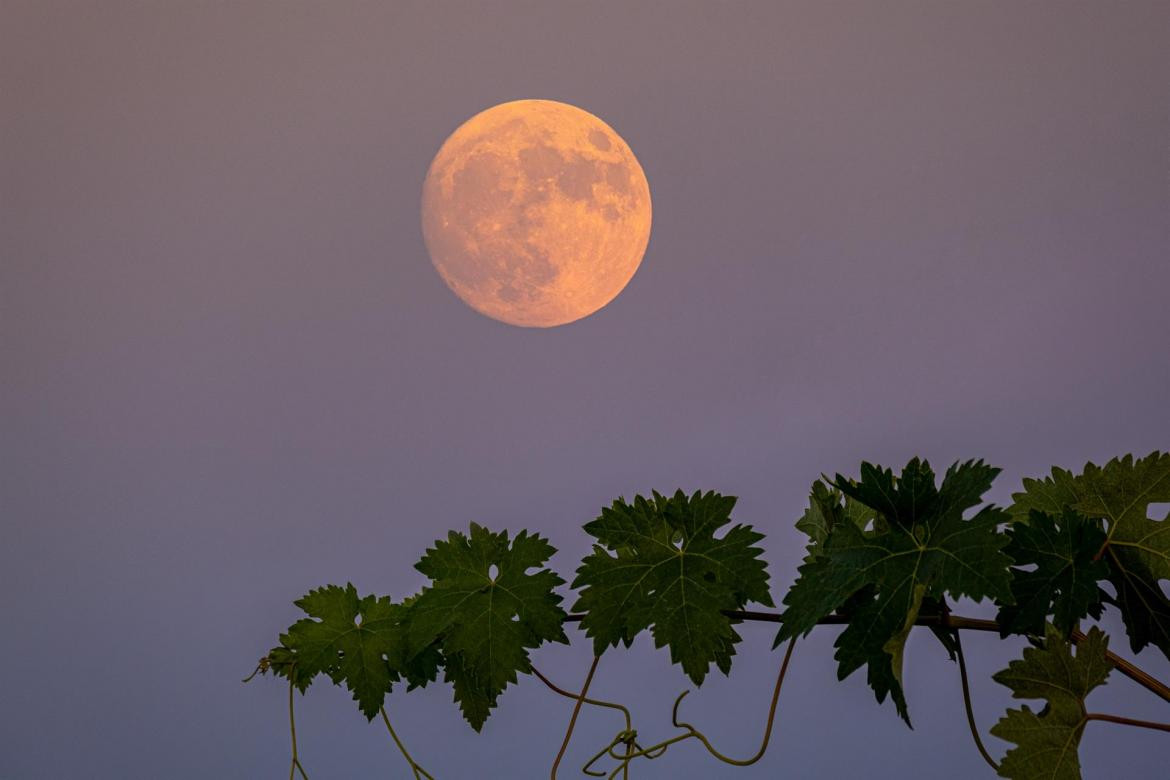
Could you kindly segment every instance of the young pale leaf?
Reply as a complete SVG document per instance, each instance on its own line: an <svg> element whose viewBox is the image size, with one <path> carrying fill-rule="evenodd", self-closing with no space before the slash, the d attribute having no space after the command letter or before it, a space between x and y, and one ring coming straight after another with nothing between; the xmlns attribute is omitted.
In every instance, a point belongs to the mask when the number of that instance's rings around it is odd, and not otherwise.
<svg viewBox="0 0 1170 780"><path fill-rule="evenodd" d="M1041 635L1049 615L1063 635L1068 636L1081 618L1090 615L1099 619L1102 609L1102 592L1097 583L1109 575L1109 565L1095 558L1106 538L1099 521L1087 518L1075 511L1067 508L1056 517L1034 509L1030 511L1028 524L1016 523L1007 531L1011 540L1005 550L1017 567L1034 566L1032 570L1012 568L1012 588L1015 604L1001 606L998 616L1002 635L1013 633Z"/></svg>
<svg viewBox="0 0 1170 780"><path fill-rule="evenodd" d="M810 545L810 552L799 572L800 576L784 599L785 609L776 642L807 633L832 611L847 611L851 622L836 642L841 680L863 665L869 666L868 678L879 702L891 695L901 716L909 723L901 682L903 649L909 632L925 604L938 611L945 596L1011 601L1009 559L1001 552L1008 539L996 527L1007 518L1002 511L988 505L967 521L962 514L978 504L998 470L977 460L951 466L937 491L929 464L914 458L896 479L890 470L864 463L857 483L838 475L834 487L879 515L870 531L855 522L834 522L823 543Z"/></svg>
<svg viewBox="0 0 1170 780"><path fill-rule="evenodd" d="M765 562L760 558L762 550L754 545L764 537L749 526L735 525L718 538L715 534L729 524L735 498L713 493L686 495L680 490L668 498L655 492L650 500L637 495L632 505L620 498L584 528L599 541L578 569L573 588L583 588L573 610L586 612L581 626L594 641L596 654L623 641L627 646L641 630L650 628L657 647L669 646L672 662L680 664L696 685L700 685L714 662L725 674L729 671L735 643L741 639L723 611L743 608L749 601L771 606Z"/></svg>
<svg viewBox="0 0 1170 780"><path fill-rule="evenodd" d="M1038 714L1025 705L1020 709L1009 709L1006 714L991 730L991 734L1017 745L1008 751L1000 765L999 775L1012 780L1081 780L1078 749L1085 723L1084 701L1090 691L1104 683L1112 667L1106 657L1108 639L1098 628L1092 628L1073 657L1070 644L1055 627L1049 626L1043 648L1024 648L1022 660L1012 661L1007 668L993 675L993 679L1011 689L1014 699L1045 699L1048 705Z"/></svg>
<svg viewBox="0 0 1170 780"><path fill-rule="evenodd" d="M837 519L840 512L839 499L839 494L825 486L821 481L814 483L808 506L803 515L795 524L797 529L809 537L810 546L823 544Z"/></svg>
<svg viewBox="0 0 1170 780"><path fill-rule="evenodd" d="M1041 480L1024 480L1025 491L1012 495L1015 502L1011 512L1025 516L1033 507L1056 515L1068 507L1090 518L1104 521L1106 537L1095 557L1105 561L1109 568L1108 577L1117 591L1117 602L1127 629L1131 648L1136 653L1152 642L1170 658L1170 601L1159 588L1159 580L1170 579L1170 516L1159 521L1148 517L1149 504L1170 501L1170 453L1155 452L1136 461L1132 455L1112 459L1102 467L1089 462L1077 477L1062 469L1053 469L1051 477Z"/></svg>
<svg viewBox="0 0 1170 780"><path fill-rule="evenodd" d="M325 673L337 684L344 682L366 717L372 720L377 714L392 683L400 678L398 666L405 654L405 635L400 624L405 612L402 606L393 604L388 597L367 596L360 599L352 583L344 587L329 585L312 591L296 602L310 617L296 621L280 639L281 645L269 654L274 671L289 678L303 691L317 674Z"/></svg>
<svg viewBox="0 0 1170 780"><path fill-rule="evenodd" d="M303 695L310 685L315 675L307 675L302 673L297 662L296 652L282 645L278 645L270 650L260 662L259 670L265 674L271 673L276 676L284 677L292 682Z"/></svg>
<svg viewBox="0 0 1170 780"><path fill-rule="evenodd" d="M509 543L508 532L494 533L473 523L469 536L452 531L446 540L439 540L415 566L433 582L409 604L408 634L411 648L439 647L446 667L446 679L453 684L456 698L467 720L478 732L506 686L531 669L528 651L548 641L567 642L562 625L566 615L554 590L565 581L543 565L556 551L544 538L522 531Z"/></svg>
<svg viewBox="0 0 1170 780"><path fill-rule="evenodd" d="M850 522L863 529L877 516L873 509L847 496L842 506L842 494L834 488L827 487L823 482L818 481L813 484L809 505L801 519L796 522L796 528L806 534L810 540L810 550L817 545L823 544L835 523Z"/></svg>

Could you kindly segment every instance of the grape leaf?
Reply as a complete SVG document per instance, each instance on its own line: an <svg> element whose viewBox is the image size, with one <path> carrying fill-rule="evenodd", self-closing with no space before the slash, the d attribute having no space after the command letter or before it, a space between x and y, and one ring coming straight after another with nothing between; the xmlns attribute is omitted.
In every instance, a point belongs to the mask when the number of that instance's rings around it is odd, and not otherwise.
<svg viewBox="0 0 1170 780"><path fill-rule="evenodd" d="M271 673L276 676L284 677L294 684L303 695L310 685L315 675L305 675L300 672L296 660L296 653L289 648L282 645L278 645L270 650L260 661L258 668L263 674Z"/></svg>
<svg viewBox="0 0 1170 780"><path fill-rule="evenodd" d="M399 652L390 659L393 666L398 669L402 677L408 684L407 691L422 687L436 680L439 671L445 664L438 637L429 644L419 647L416 642L411 641L411 625L413 614L413 605L420 595L416 594L402 601L403 614L399 622L400 630L405 638L399 644L397 648Z"/></svg>
<svg viewBox="0 0 1170 780"><path fill-rule="evenodd" d="M642 629L650 628L656 647L669 646L671 658L699 686L714 662L726 675L739 638L724 610L741 609L751 600L772 607L765 562L760 557L762 550L754 545L764 537L749 526L737 524L718 537L714 534L730 523L730 514L737 499L712 492L688 496L680 490L669 498L655 492L650 500L638 495L631 504L620 498L584 528L599 541L578 569L573 588L583 588L573 610L586 612L581 625L593 640L596 654L621 642L628 646Z"/></svg>
<svg viewBox="0 0 1170 780"><path fill-rule="evenodd" d="M1160 521L1148 517L1149 503L1170 501L1170 453L1155 452L1136 461L1132 455L1112 459L1102 467L1087 462L1082 474L1075 476L1063 469L1053 469L1051 476L1043 480L1025 480L1023 493L1013 494L1014 504L1009 511L1023 516L1033 507L1054 514L1069 508L1105 523L1106 537L1097 554L1109 567L1108 577L1117 591L1117 602L1127 629L1131 648L1136 653L1152 642L1170 659L1170 600L1160 591L1159 580L1170 579L1170 515Z"/></svg>
<svg viewBox="0 0 1170 780"><path fill-rule="evenodd" d="M890 696L903 719L910 723L901 683L903 651L908 634L923 609L942 610L944 596L1011 600L1009 560L1001 551L1008 538L996 530L1007 516L993 505L982 508L970 521L963 518L964 512L978 504L999 470L977 461L953 464L937 490L929 463L914 458L897 478L889 470L863 462L859 482L837 476L833 487L880 515L869 531L854 522L834 522L822 543L812 542L798 579L784 599L785 609L776 642L807 633L824 617L836 610L851 620L836 642L840 680L867 664L869 681L879 702ZM951 653L954 645L944 642Z"/></svg>
<svg viewBox="0 0 1170 780"><path fill-rule="evenodd" d="M814 483L813 490L810 496L809 505L800 519L795 524L796 528L810 538L810 546L823 544L840 514L839 494L819 481Z"/></svg>
<svg viewBox="0 0 1170 780"><path fill-rule="evenodd" d="M859 481L850 480L838 474L833 484L843 493L880 513L887 521L898 525L905 529L911 529L918 518L930 515L939 496L934 484L934 475L927 462L914 457L904 468L900 477L895 477L892 471L866 462L861 463Z"/></svg>
<svg viewBox="0 0 1170 780"><path fill-rule="evenodd" d="M562 625L566 615L554 590L565 581L543 565L556 551L544 538L521 531L510 543L507 532L495 533L473 523L469 535L451 531L446 541L438 540L415 566L433 581L409 605L408 633L411 648L439 647L446 670L446 679L451 682L465 718L478 732L506 686L517 680L517 672L528 673L531 669L528 651L547 641L567 642Z"/></svg>
<svg viewBox="0 0 1170 780"><path fill-rule="evenodd" d="M1069 635L1080 619L1088 615L1099 618L1102 611L1102 592L1097 583L1109 575L1109 567L1105 562L1094 558L1106 538L1099 522L1066 507L1057 517L1035 509L1029 510L1029 523L1015 523L1007 530L1011 540L1004 551L1013 559L1012 588L1015 603L1001 606L998 616L1002 636L1011 633L1042 635L1049 614L1054 625L1065 636ZM1033 571L1019 568L1035 565Z"/></svg>
<svg viewBox="0 0 1170 780"><path fill-rule="evenodd" d="M1065 508L1075 506L1080 499L1074 488L1075 477L1071 471L1054 466L1051 471L1051 476L1041 479L1026 478L1022 480L1024 488L1022 492L1012 494L1013 503L1008 509L1009 513L1017 515L1020 520L1026 522L1031 511L1035 510L1051 515L1059 515Z"/></svg>
<svg viewBox="0 0 1170 780"><path fill-rule="evenodd" d="M1079 643L1074 657L1069 643L1055 627L1049 625L1043 648L1024 648L1022 660L1012 661L1007 668L993 675L993 679L1011 689L1014 699L1046 699L1047 705L1037 714L1026 705L1019 709L1010 709L991 729L991 734L1017 745L1007 752L999 767L999 775L1014 780L1081 780L1078 748L1086 720L1084 701L1089 692L1104 683L1112 667L1106 657L1108 638L1096 627L1091 628L1085 640Z"/></svg>
<svg viewBox="0 0 1170 780"><path fill-rule="evenodd" d="M444 657L444 680L452 684L455 701L459 703L460 709L467 721L479 732L496 704L499 695L483 685L479 684L474 675L467 667L460 652Z"/></svg>
<svg viewBox="0 0 1170 780"><path fill-rule="evenodd" d="M810 538L810 546L823 544L835 523L850 522L863 529L877 516L874 510L849 497L845 497L842 506L842 494L835 489L827 486L819 480L813 484L808 508L795 527Z"/></svg>
<svg viewBox="0 0 1170 780"><path fill-rule="evenodd" d="M400 625L406 611L387 597L367 596L359 598L353 584L344 586L329 585L313 590L296 602L310 617L298 620L280 638L281 645L268 654L274 672L290 679L303 692L317 674L327 674L336 685L344 682L366 717L372 720L377 714L392 683L400 679L400 669L405 653L405 633ZM420 668L414 668L411 677L421 682L427 673Z"/></svg>

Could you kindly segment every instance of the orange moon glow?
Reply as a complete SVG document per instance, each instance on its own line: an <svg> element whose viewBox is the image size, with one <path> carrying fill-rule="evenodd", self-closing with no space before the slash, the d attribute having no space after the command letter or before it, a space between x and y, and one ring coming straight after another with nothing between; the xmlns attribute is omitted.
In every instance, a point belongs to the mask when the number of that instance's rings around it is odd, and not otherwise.
<svg viewBox="0 0 1170 780"><path fill-rule="evenodd" d="M571 105L547 100L521 100L497 105L472 117L455 131L440 148L427 173L422 195L422 225L425 242L434 266L448 286L469 306L489 317L518 326L551 327L575 321L602 308L621 292L639 267L650 237L651 203L648 184L641 167L626 142L598 117Z"/></svg>

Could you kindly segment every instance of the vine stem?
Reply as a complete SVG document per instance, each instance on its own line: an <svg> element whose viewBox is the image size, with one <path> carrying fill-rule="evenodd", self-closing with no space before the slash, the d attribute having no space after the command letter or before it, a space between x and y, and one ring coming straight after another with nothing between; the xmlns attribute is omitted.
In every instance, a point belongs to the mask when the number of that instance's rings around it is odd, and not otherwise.
<svg viewBox="0 0 1170 780"><path fill-rule="evenodd" d="M1114 668L1121 673L1164 700L1170 703L1170 687L1130 662L1110 651L1106 651L1106 658ZM962 630L970 630L1000 633L998 621L965 617L947 614L941 615L918 616L914 625L941 627ZM782 623L780 613L745 610L726 610L722 613L731 619L750 622ZM848 625L850 621L848 617L837 615L829 615L819 621L819 625ZM578 613L568 615L564 622L571 623L580 622L585 616ZM1085 639L1085 635L1079 631L1074 631L1071 635L1072 642L1079 643Z"/></svg>
<svg viewBox="0 0 1170 780"><path fill-rule="evenodd" d="M747 760L732 759L719 753L698 729L677 719L678 706L686 692L676 700L672 718L675 726L688 729L686 733L649 748L642 748L636 744L629 711L621 704L586 698L601 656L594 657L581 690L576 694L563 690L533 667L532 673L554 692L576 700L563 741L552 766L550 777L554 780L570 740L583 703L620 710L625 718L626 729L587 765L586 772L596 759L608 753L621 762L608 777L613 778L620 772L628 778L629 763L636 757L653 758L663 753L670 744L690 738L698 738L712 756L725 763L742 766L754 763L762 757L770 741L779 694L795 642L795 637L788 646L775 684L762 743L756 755ZM973 715L967 671L960 638L961 630L970 630L1000 633L1000 626L997 621L944 614L919 616L914 625L950 628L954 633L967 721L977 748L987 764L997 771L999 766L991 757L982 742ZM1105 659L1122 674L1166 701L1170 703L1170 687L1130 662L1107 650ZM295 685L290 678L288 699L291 752L289 780L295 780L298 771L303 780L310 780L299 759L295 719ZM1170 733L1170 724L1160 723L1101 713L1086 713L1084 721L1096 720ZM379 711L391 737L411 768L416 779L434 780L433 776L414 761L395 732L384 707ZM723 615L736 621L782 623L780 613L745 610L724 610ZM849 625L850 618L838 615L830 615L817 622L821 625ZM1069 637L1074 644L1081 644L1087 636L1075 629ZM585 616L581 614L570 614L563 621L567 623L581 622ZM625 755L617 755L613 751L620 742L625 744ZM244 682L263 670L262 663Z"/></svg>
<svg viewBox="0 0 1170 780"><path fill-rule="evenodd" d="M577 696L570 720L561 745L552 765L550 774L551 780L556 780L557 771L570 741L582 705L586 699L586 694L596 671L600 660L600 655L595 655L593 659L581 690ZM555 688L541 674L540 676L550 687ZM629 722L629 715L626 711L627 725Z"/></svg>
<svg viewBox="0 0 1170 780"><path fill-rule="evenodd" d="M990 755L983 743L974 717L967 670L961 640L961 633L956 629L953 633L955 640L955 648L960 674L962 691L966 715L969 728L978 751L989 766L998 773L999 765Z"/></svg>
<svg viewBox="0 0 1170 780"><path fill-rule="evenodd" d="M692 724L680 721L678 715L679 706L689 691L685 691L677 697L672 709L672 723L675 727L685 729L685 733L674 736L647 748L637 745L635 733L628 729L620 733L604 748L587 763L583 771L587 774L597 776L602 774L590 770L592 766L599 758L607 755L620 763L607 777L612 780L620 771L624 777L628 777L629 766L634 758L652 759L662 755L670 745L694 738L699 740L710 754L721 762L737 766L747 766L755 763L763 757L770 742L779 697L796 641L794 637L788 644L777 677L770 703L763 737L759 748L754 755L746 759L734 759L723 754L712 745L707 737ZM625 743L624 755L615 751L619 743Z"/></svg>
<svg viewBox="0 0 1170 780"><path fill-rule="evenodd" d="M631 761L635 758L642 758L653 759L662 755L670 745L689 739L696 735L690 732L670 738L648 748L643 748L637 745L632 735L624 732L618 734L607 746L600 751L584 766L583 773L598 777L606 777L613 780L619 772L628 775L628 768ZM602 772L591 771L590 767L598 760L607 755L620 763L607 776ZM627 744L625 755L614 752L616 747L620 743Z"/></svg>
<svg viewBox="0 0 1170 780"><path fill-rule="evenodd" d="M1089 713L1084 716L1084 721L1096 720L1131 726L1156 730L1166 732L1170 732L1170 724L1160 723L1101 713Z"/></svg>
<svg viewBox="0 0 1170 780"><path fill-rule="evenodd" d="M632 721L630 713L628 709L622 705L614 702L590 698L582 698L585 704L619 710L623 713L625 721L626 730L630 730L632 725ZM532 671L535 676L554 692L562 696L576 700L581 694L569 692L558 686L533 666Z"/></svg>
<svg viewBox="0 0 1170 780"><path fill-rule="evenodd" d="M747 759L734 759L724 755L712 746L706 736L692 725L678 720L678 708L683 696L677 698L672 714L672 723L679 728L685 728L695 736L715 758L725 763L737 766L746 766L754 764L762 758L766 751L770 741L779 697L796 641L794 636L789 642L778 673L771 699L762 742L757 752L751 757Z"/></svg>
<svg viewBox="0 0 1170 780"><path fill-rule="evenodd" d="M294 780L296 771L299 771L303 780L309 780L307 773L299 761L296 732L294 709L294 684L290 678L288 699L289 705L289 715L292 757L291 759L289 780Z"/></svg>
<svg viewBox="0 0 1170 780"><path fill-rule="evenodd" d="M1135 665L1107 650L1105 654L1107 659L1121 673L1157 695L1170 703L1170 687L1155 678ZM1086 639L1085 635L1078 630L1074 630L1071 635L1072 641L1078 644Z"/></svg>
<svg viewBox="0 0 1170 780"><path fill-rule="evenodd" d="M584 690L578 695L565 690L556 685L544 675L535 667L531 667L533 674L548 687L557 694L595 706L619 710L624 715L625 727L614 740L588 762L583 770L585 774L596 776L604 776L604 773L595 773L588 768L614 745L627 735L633 735L631 714L627 708L618 703L584 697ZM554 764L552 771L554 775L558 765ZM563 753L564 744L562 744L562 753L558 754L559 759ZM572 724L570 723L570 733Z"/></svg>
<svg viewBox="0 0 1170 780"><path fill-rule="evenodd" d="M389 733L399 750L410 766L412 772L417 780L421 777L425 777L429 780L436 780L433 776L422 767L414 761L393 728L389 719L388 714L384 706L380 708L380 713Z"/></svg>
<svg viewBox="0 0 1170 780"><path fill-rule="evenodd" d="M596 706L619 710L623 714L627 731L631 728L632 720L631 715L628 709L622 705L614 702L590 698L583 698L584 703ZM560 695L575 700L581 695L578 693L572 693L558 686L543 674L536 668L532 667L533 674L551 690Z"/></svg>

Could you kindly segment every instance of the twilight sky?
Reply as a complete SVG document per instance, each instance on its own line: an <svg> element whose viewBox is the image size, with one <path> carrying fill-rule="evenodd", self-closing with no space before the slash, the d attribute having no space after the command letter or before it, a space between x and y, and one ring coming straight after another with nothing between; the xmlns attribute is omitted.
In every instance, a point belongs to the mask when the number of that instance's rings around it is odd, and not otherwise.
<svg viewBox="0 0 1170 780"><path fill-rule="evenodd" d="M616 496L681 487L740 495L734 518L762 529L776 597L792 583L804 540L792 527L819 472L855 473L861 458L898 466L917 453L938 466L978 456L1004 468L992 498L1002 503L1025 475L1170 446L1170 181L1170 3L795 3L58 2L0 1L0 778L271 778L287 772L286 686L270 678L238 682L295 617L294 598L327 581L403 598L423 583L411 566L431 540L470 522L544 532L561 551L552 563L567 578L589 545L580 527ZM562 329L520 330L473 313L446 288L427 259L419 225L419 193L429 160L459 122L494 103L531 96L574 103L606 120L628 141L645 169L654 199L654 229L641 271L607 309ZM928 633L911 637L906 688L915 732L874 702L861 674L837 684L828 627L798 645L769 754L758 766L730 773L689 744L638 768L637 778L987 777L964 724L957 672ZM446 685L390 697L389 708L413 753L440 779L545 776L572 706L524 677L477 737L461 719ZM403 765L379 722L367 726L346 692L320 684L297 703L302 755L313 779L402 776ZM727 753L754 752L776 664L771 629L747 625L731 679L713 675L684 711ZM593 691L630 702L648 741L669 735L669 704L688 683L646 639L603 657ZM1166 735L1101 725L1089 728L1083 750L1087 777L1160 777L1170 753ZM1020 646L969 636L977 718L986 733L1009 699L989 678ZM540 649L534 663L564 686L579 685L591 651L574 628L574 644ZM1165 720L1160 701L1116 675L1098 698L1102 710ZM611 717L585 712L567 762L574 769L620 727ZM1170 665L1151 649L1140 664L1166 678Z"/></svg>

